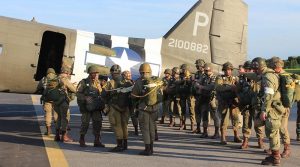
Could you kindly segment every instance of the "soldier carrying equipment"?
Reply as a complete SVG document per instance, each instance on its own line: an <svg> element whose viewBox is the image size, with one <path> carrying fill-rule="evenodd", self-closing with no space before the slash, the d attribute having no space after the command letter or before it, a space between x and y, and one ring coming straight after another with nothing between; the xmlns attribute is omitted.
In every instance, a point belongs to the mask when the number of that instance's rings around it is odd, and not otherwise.
<svg viewBox="0 0 300 167"><path fill-rule="evenodd" d="M137 101L137 109L139 112L139 120L143 137L143 140L145 145L145 149L138 154L148 156L153 154L153 145L155 138L156 126L156 122L158 115L157 110L158 112L158 105L157 105L160 101L158 96L160 96L160 86L162 86L163 82L159 81L158 78L152 77L151 74L152 71L150 65L147 63L143 63L140 67L139 71L141 76L135 83L131 94L134 101Z"/></svg>
<svg viewBox="0 0 300 167"><path fill-rule="evenodd" d="M229 62L227 62L223 64L222 70L224 71L224 75L221 75L217 76L216 81L216 88L218 103L218 110L220 111L221 115L221 144L226 145L227 143L226 139L226 135L227 127L229 123L229 116L231 116L233 129L234 133L234 142L239 143L243 142L242 141L239 137L238 133L239 113L240 112L238 108L237 109L238 103L238 99L236 93L236 84L238 80L237 77L232 76L233 65Z"/></svg>
<svg viewBox="0 0 300 167"><path fill-rule="evenodd" d="M126 89L127 89L132 86L133 82L125 80L121 75L121 68L119 65L115 64L110 69L110 71L112 78L107 84L102 94L102 96L105 100L108 106L108 111L109 121L114 132L116 137L117 142L117 146L110 150L113 152L121 152L128 149L127 141L128 139L128 131L129 109L130 100L129 96L130 94ZM119 91L114 90L119 88L126 88L125 91L121 92L122 89L119 89Z"/></svg>
<svg viewBox="0 0 300 167"><path fill-rule="evenodd" d="M77 101L81 114L82 114L81 119L80 139L79 141L80 147L86 147L85 140L84 138L87 132L90 123L90 119L92 119L93 127L93 133L95 137L94 142L94 147L105 147L105 146L100 140L100 133L102 126L102 116L101 111L104 109L105 105L101 97L102 88L98 79L98 74L102 71L95 65L93 65L88 68L89 77L81 80L77 88Z"/></svg>

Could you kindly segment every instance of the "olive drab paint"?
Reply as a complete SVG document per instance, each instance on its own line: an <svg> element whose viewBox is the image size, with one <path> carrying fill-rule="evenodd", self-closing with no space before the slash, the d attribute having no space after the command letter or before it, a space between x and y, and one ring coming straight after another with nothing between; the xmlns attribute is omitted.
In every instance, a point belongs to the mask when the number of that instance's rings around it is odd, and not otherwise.
<svg viewBox="0 0 300 167"><path fill-rule="evenodd" d="M94 64L102 67L109 68L114 64L119 64L123 70L129 70L134 80L139 77L139 66L143 63L147 62L151 67L153 76L160 76L168 68L172 69L174 65L186 64L193 67L195 60L200 59L213 64L214 72L221 72L220 65L231 59L235 68L246 60L247 51L248 5L242 0L198 0L191 8L163 37L155 39L136 38L116 36L59 27L40 23L36 21L26 21L0 16L0 92L33 93L39 80L45 76L47 68L54 68L57 74L60 72L61 67L67 67L71 69L72 74L71 80L78 83L83 78L87 77L86 70L89 65ZM23 77L12 77L15 73L13 72L16 66L18 67L18 75Z"/></svg>

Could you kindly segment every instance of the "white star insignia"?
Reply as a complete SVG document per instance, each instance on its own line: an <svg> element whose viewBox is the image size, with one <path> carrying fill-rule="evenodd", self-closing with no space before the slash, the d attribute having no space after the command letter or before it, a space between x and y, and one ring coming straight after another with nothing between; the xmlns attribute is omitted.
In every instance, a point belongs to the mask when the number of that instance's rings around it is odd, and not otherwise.
<svg viewBox="0 0 300 167"><path fill-rule="evenodd" d="M121 67L122 71L129 70L130 72L130 68L140 63L139 61L129 60L128 57L126 50L123 50L123 52L120 58L110 57L108 58L111 60L116 64L117 64Z"/></svg>

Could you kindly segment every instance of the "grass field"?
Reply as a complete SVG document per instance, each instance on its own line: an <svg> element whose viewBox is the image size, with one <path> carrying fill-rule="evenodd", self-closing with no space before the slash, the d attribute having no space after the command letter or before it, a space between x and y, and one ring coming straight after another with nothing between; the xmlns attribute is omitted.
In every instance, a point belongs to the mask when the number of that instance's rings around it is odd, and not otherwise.
<svg viewBox="0 0 300 167"><path fill-rule="evenodd" d="M300 74L300 68L295 68L297 69L284 69L285 71L291 73Z"/></svg>

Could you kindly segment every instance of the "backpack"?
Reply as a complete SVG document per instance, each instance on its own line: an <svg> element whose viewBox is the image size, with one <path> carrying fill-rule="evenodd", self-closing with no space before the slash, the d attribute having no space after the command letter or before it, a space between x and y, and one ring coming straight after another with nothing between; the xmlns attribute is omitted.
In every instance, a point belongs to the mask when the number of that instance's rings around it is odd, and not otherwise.
<svg viewBox="0 0 300 167"><path fill-rule="evenodd" d="M291 75L294 80L295 85L294 96L293 101L296 102L300 102L300 75L298 74L293 74Z"/></svg>
<svg viewBox="0 0 300 167"><path fill-rule="evenodd" d="M85 85L84 88L83 92L85 96L89 96L93 98L93 101L89 102L85 101L87 102L84 103L87 110L88 111L90 112L95 111L102 111L104 109L105 105L105 104L103 100L100 96L101 94L101 90L98 88L91 87L87 79L83 79L81 83ZM77 98L77 103L79 104L81 103ZM101 86L100 88L101 89Z"/></svg>
<svg viewBox="0 0 300 167"><path fill-rule="evenodd" d="M57 77L50 79L51 78L47 78L45 93L45 101L51 101L57 103L61 103L64 99L65 101L66 94L61 88L61 83L59 77Z"/></svg>
<svg viewBox="0 0 300 167"><path fill-rule="evenodd" d="M252 90L252 88L253 84L257 84L253 82L247 78L243 76L241 76L239 81L238 82L239 85L238 85L240 89L238 92L239 102L241 106L244 106L251 105L253 96L254 94Z"/></svg>

